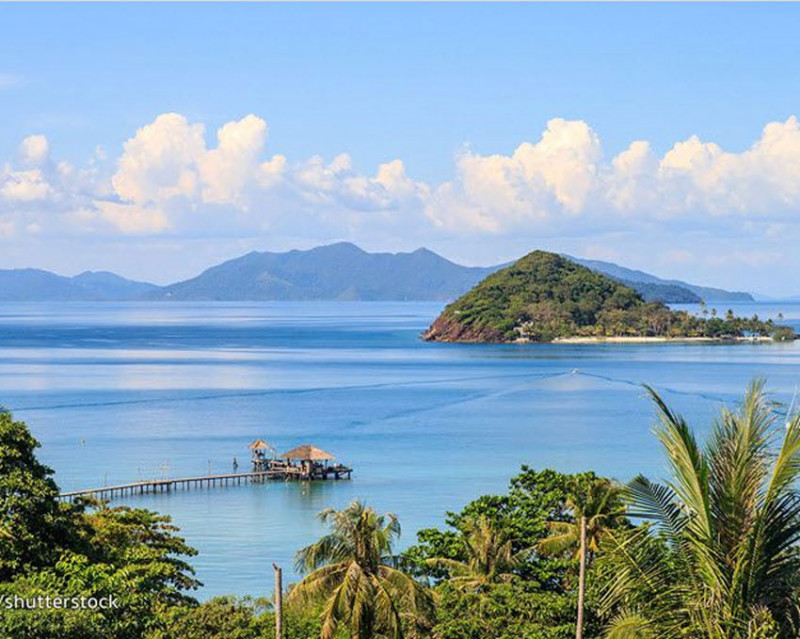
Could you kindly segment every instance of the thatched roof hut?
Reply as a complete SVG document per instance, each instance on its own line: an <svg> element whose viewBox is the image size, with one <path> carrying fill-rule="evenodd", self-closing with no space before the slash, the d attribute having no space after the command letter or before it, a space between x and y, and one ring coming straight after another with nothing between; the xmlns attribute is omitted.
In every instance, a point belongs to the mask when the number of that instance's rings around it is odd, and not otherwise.
<svg viewBox="0 0 800 639"><path fill-rule="evenodd" d="M293 449L282 455L282 459L290 460L311 461L326 461L336 459L333 455L315 446L306 444Z"/></svg>
<svg viewBox="0 0 800 639"><path fill-rule="evenodd" d="M260 450L273 451L274 453L274 448L262 439L255 439L248 447L248 449L253 450Z"/></svg>

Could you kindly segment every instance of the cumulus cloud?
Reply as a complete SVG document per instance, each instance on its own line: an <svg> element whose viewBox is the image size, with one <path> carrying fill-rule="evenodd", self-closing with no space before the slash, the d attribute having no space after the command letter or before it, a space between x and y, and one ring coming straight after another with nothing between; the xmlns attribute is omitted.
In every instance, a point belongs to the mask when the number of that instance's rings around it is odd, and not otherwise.
<svg viewBox="0 0 800 639"><path fill-rule="evenodd" d="M679 141L660 156L646 140L637 140L612 158L605 157L599 135L583 120L551 119L537 141L523 142L507 154L483 154L467 148L455 157L453 178L434 186L409 176L401 158L388 161L367 172L357 170L350 154L292 160L269 149L269 127L262 118L251 114L208 132L205 125L175 113L164 113L132 133L118 158L107 158L101 148L82 167L57 159L46 136L35 134L23 139L14 158L0 167L0 222L4 238L17 233L89 232L103 234L246 236L270 231L299 236L313 232L317 238L354 236L361 232L390 234L415 227L421 237L469 235L574 234L627 228L633 223L655 228L676 218L693 227L738 224L748 232L782 237L800 212L800 125L795 117L767 124L752 146L739 154L727 151L720 145L695 136Z"/></svg>
<svg viewBox="0 0 800 639"><path fill-rule="evenodd" d="M22 163L29 166L42 166L49 160L49 143L47 139L44 135L38 135L32 135L25 138L20 145L19 152Z"/></svg>
<svg viewBox="0 0 800 639"><path fill-rule="evenodd" d="M199 160L200 178L204 186L202 196L206 201L221 203L234 203L246 206L246 202L241 199L246 186L254 181L259 171L259 157L263 150L267 137L267 125L265 121L251 114L237 122L229 122L217 131L217 147L206 152ZM267 173L275 162L267 161Z"/></svg>
<svg viewBox="0 0 800 639"><path fill-rule="evenodd" d="M116 194L123 200L136 205L145 205L166 200L178 196L192 197L198 189L197 161L205 151L204 128L202 124L190 124L182 115L171 113L158 116L153 122L139 129L134 137L126 142L115 173L111 180Z"/></svg>
<svg viewBox="0 0 800 639"><path fill-rule="evenodd" d="M426 210L433 223L447 228L505 232L522 227L562 226L577 220L587 223L597 219L612 226L615 218L661 219L679 217L742 218L746 216L794 217L800 207L800 124L795 116L783 122L768 123L759 139L743 153L726 152L720 145L692 136L676 143L659 159L647 141L639 140L608 161L604 158L598 136L584 121L551 120L537 143L522 142L511 154L486 156L467 151L457 158L455 178L437 187Z"/></svg>
<svg viewBox="0 0 800 639"><path fill-rule="evenodd" d="M44 177L42 171L35 169L20 171L8 171L0 189L0 194L6 200L10 202L32 202L42 200L46 200L52 191L51 187Z"/></svg>
<svg viewBox="0 0 800 639"><path fill-rule="evenodd" d="M403 204L426 196L426 188L407 177L402 161L398 160L379 166L375 175L369 176L355 171L349 154L341 154L328 161L318 156L292 163L283 154L267 155L268 126L264 120L252 114L237 121L228 122L217 130L214 146L207 146L204 124L190 122L180 114L162 114L138 131L126 142L111 182L117 201L97 203L102 215L125 232L159 232L175 226L178 220L187 223L215 214L227 214L230 224L239 224L252 229L273 228L287 217L298 224L297 212L324 222L337 215L352 224L354 212L398 210Z"/></svg>
<svg viewBox="0 0 800 639"><path fill-rule="evenodd" d="M46 229L64 231L75 230L71 222L74 212L86 207L93 208L93 200L107 193L103 180L99 178L96 168L90 165L85 168L79 168L65 161L52 161L50 154L50 143L44 135L38 134L25 137L18 147L15 159L0 166L0 237L15 238L21 233L37 234Z"/></svg>

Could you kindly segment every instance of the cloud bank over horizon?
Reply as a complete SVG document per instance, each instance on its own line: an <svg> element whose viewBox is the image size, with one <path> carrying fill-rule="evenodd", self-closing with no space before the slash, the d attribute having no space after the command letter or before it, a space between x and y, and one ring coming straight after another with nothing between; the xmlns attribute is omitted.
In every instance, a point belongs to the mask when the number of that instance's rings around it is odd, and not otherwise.
<svg viewBox="0 0 800 639"><path fill-rule="evenodd" d="M47 137L34 133L22 139L15 156L0 164L0 246L35 238L40 245L48 238L92 238L94 242L228 238L293 237L311 243L345 238L371 245L462 244L462 252L490 262L526 242L531 247L549 238L575 244L588 257L615 259L635 231L663 263L721 265L734 261L755 268L781 261L780 240L796 237L800 211L800 124L795 116L767 123L749 148L735 153L695 135L676 142L660 156L647 140L633 140L621 153L606 157L599 134L584 120L550 119L537 141L524 141L506 154L484 154L467 147L456 153L451 178L436 185L410 175L402 159L392 159L367 172L358 170L349 154L292 160L270 148L268 122L254 114L226 123L214 132L178 113L163 113L137 130L124 144L120 156L109 159L101 148L80 166L58 158ZM741 250L726 252L718 240L732 237L741 239ZM504 243L507 249L482 252L469 247ZM747 248L746 238L762 238Z"/></svg>

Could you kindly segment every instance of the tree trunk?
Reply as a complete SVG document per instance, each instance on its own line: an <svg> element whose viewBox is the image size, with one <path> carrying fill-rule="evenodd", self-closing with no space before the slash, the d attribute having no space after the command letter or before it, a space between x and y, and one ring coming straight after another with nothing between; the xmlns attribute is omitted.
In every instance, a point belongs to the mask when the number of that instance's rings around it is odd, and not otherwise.
<svg viewBox="0 0 800 639"><path fill-rule="evenodd" d="M275 571L275 635L276 639L283 639L282 596L282 569L273 563L273 567Z"/></svg>
<svg viewBox="0 0 800 639"><path fill-rule="evenodd" d="M579 582L578 601L578 605L576 631L576 639L582 639L583 635L584 595L585 597L585 584L587 532L587 524L586 515L581 515L580 532Z"/></svg>

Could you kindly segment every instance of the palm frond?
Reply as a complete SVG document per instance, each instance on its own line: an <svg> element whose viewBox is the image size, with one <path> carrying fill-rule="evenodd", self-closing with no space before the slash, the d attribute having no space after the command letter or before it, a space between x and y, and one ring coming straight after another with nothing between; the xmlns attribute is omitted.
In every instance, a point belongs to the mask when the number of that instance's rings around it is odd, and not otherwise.
<svg viewBox="0 0 800 639"><path fill-rule="evenodd" d="M560 555L569 552L570 555L575 555L578 550L578 546L580 537L576 533L574 524L569 524L570 530L564 533L549 536L539 541L537 548L538 552L543 555Z"/></svg>
<svg viewBox="0 0 800 639"><path fill-rule="evenodd" d="M614 617L608 625L606 629L606 635L607 639L660 639L652 623L649 620L637 613L631 612L624 612Z"/></svg>
<svg viewBox="0 0 800 639"><path fill-rule="evenodd" d="M322 567L307 576L292 588L289 594L287 602L290 606L294 605L302 607L328 597L341 581L349 566L347 563L338 563Z"/></svg>
<svg viewBox="0 0 800 639"><path fill-rule="evenodd" d="M800 477L800 416L791 414L781 437L775 403L764 389L764 380L755 380L749 387L740 406L721 409L704 448L700 447L687 423L664 403L653 389L647 388L660 418L655 430L669 462L670 480L665 487L638 476L628 486L626 494L630 516L644 518L654 523L634 533L609 534L599 570L606 582L600 601L600 613L611 618L608 637L620 638L645 636L652 630L659 637L686 637L710 639L753 637L771 623L769 637L794 638L800 619L800 495L797 481Z"/></svg>
<svg viewBox="0 0 800 639"><path fill-rule="evenodd" d="M289 592L289 606L301 606L323 601L321 616L322 626L321 639L332 639L346 627L351 639L370 639L374 637L402 639L403 633L402 621L405 617L415 628L423 626L426 618L431 615L432 607L426 604L426 591L417 582L392 567L393 562L392 547L400 532L400 523L394 514L380 515L360 502L354 501L342 510L326 509L319 514L320 518L330 529L330 533L296 553L297 571L309 573Z"/></svg>
<svg viewBox="0 0 800 639"><path fill-rule="evenodd" d="M708 490L708 466L692 432L685 420L680 416L672 412L657 392L649 386L645 387L657 408L661 425L655 428L655 434L662 444L671 467L673 480L671 486L690 513L689 524L700 539L710 539L712 535Z"/></svg>
<svg viewBox="0 0 800 639"><path fill-rule="evenodd" d="M667 537L672 544L677 544L687 522L686 513L682 511L675 493L671 488L652 482L640 474L627 485L627 492L625 496L630 505L628 513L630 517L647 519L655 522L658 527Z"/></svg>

